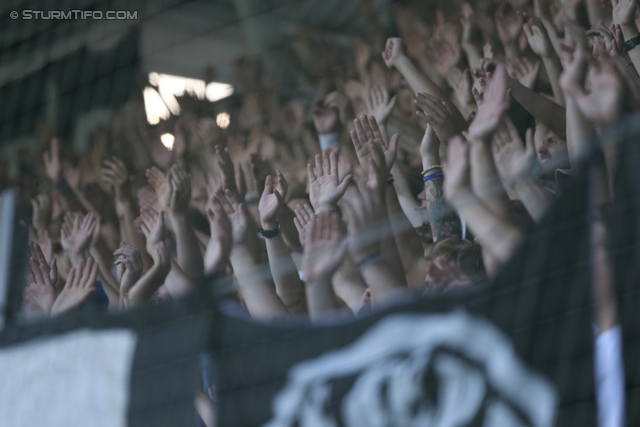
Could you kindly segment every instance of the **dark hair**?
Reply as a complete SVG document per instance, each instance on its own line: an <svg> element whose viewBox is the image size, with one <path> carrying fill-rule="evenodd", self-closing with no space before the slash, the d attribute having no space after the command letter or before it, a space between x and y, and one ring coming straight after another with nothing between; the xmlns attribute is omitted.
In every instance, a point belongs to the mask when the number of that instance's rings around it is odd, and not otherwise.
<svg viewBox="0 0 640 427"><path fill-rule="evenodd" d="M454 261L467 276L472 277L485 273L485 270L482 258L481 246L477 243L472 241L463 239L458 235L454 235L446 238L435 243L432 247L430 252L427 257L429 259L435 259L439 256L443 256L447 262Z"/></svg>

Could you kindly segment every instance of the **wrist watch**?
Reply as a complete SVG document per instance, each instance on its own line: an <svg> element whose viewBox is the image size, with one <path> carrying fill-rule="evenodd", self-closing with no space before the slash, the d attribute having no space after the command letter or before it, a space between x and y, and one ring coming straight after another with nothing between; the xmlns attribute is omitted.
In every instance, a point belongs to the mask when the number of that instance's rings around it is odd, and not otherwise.
<svg viewBox="0 0 640 427"><path fill-rule="evenodd" d="M281 234L281 227L279 222L276 223L276 228L271 230L266 230L261 227L259 229L258 233L258 237L265 239L270 239L275 237Z"/></svg>
<svg viewBox="0 0 640 427"><path fill-rule="evenodd" d="M634 37L624 42L623 47L624 52L628 52L629 51L635 47L640 44L640 34L639 34Z"/></svg>

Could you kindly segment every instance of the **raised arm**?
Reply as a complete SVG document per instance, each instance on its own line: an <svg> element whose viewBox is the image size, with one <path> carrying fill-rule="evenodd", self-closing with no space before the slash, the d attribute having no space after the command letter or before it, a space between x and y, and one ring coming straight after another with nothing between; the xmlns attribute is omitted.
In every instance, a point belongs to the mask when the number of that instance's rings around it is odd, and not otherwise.
<svg viewBox="0 0 640 427"><path fill-rule="evenodd" d="M188 216L188 206L191 196L191 187L189 177L184 169L178 165L174 165L166 176L162 192L162 196L158 198L166 210L168 219L175 233L177 249L177 254L178 264L187 275L191 277L197 276L203 272L203 258L199 246L199 242L197 238L192 224Z"/></svg>
<svg viewBox="0 0 640 427"><path fill-rule="evenodd" d="M311 222L306 240L302 261L302 270L304 274L307 304L310 318L314 320L338 308L338 304L331 283L332 278L344 260L347 253L347 243L346 234L342 227L341 220L335 212L326 211L319 214L317 219Z"/></svg>
<svg viewBox="0 0 640 427"><path fill-rule="evenodd" d="M215 196L221 203L231 222L232 229L233 245L230 257L230 261L241 293L247 309L252 317L258 319L269 319L275 317L287 316L289 313L285 305L276 292L275 288L266 279L257 260L256 255L251 248L257 247L257 243L248 242L251 238L257 240L257 236L249 231L250 225L249 218L243 203L233 203L229 200L231 195L228 191L224 196L218 191Z"/></svg>
<svg viewBox="0 0 640 427"><path fill-rule="evenodd" d="M509 198L499 176L493 157L491 146L492 137L509 108L510 103L506 69L502 64L498 64L494 74L488 73L483 102L479 106L478 111L469 129L468 138L470 142L471 176L473 192L486 206L499 216L507 217L511 210L511 206Z"/></svg>
<svg viewBox="0 0 640 427"><path fill-rule="evenodd" d="M507 219L497 215L475 196L471 188L469 150L469 143L459 136L450 141L448 156L449 161L442 165L445 173L444 192L448 201L465 221L467 225L481 245L487 273L491 276L495 275L500 267L509 260L515 248L523 236L522 232ZM489 255L491 262L487 262L487 255Z"/></svg>
<svg viewBox="0 0 640 427"><path fill-rule="evenodd" d="M103 180L111 187L113 192L122 240L137 248L141 253L142 259L147 269L151 264L152 260L145 250L145 240L143 235L137 231L134 225L134 220L137 216L136 205L130 186L129 173L126 166L123 161L114 156L110 159L105 160L102 171Z"/></svg>
<svg viewBox="0 0 640 427"><path fill-rule="evenodd" d="M503 183L512 189L521 201L535 222L539 222L556 197L545 189L535 180L534 171L536 160L532 129L528 129L526 135L526 147L522 142L514 125L507 117L498 129L493 138L493 150L496 165Z"/></svg>
<svg viewBox="0 0 640 427"><path fill-rule="evenodd" d="M349 237L349 249L361 273L371 292L371 297L374 304L380 304L397 292L406 289L405 279L403 275L398 273L398 269L391 266L391 262L382 251L386 234L392 234L387 213L384 204L384 184L375 181L380 178L380 173L373 170L378 166L372 164L370 168L371 186L360 182L358 187L352 186L344 200L343 206L348 219Z"/></svg>
<svg viewBox="0 0 640 427"><path fill-rule="evenodd" d="M564 96L559 83L560 74L562 73L562 67L559 56L555 51L548 33L541 19L537 17L531 17L527 16L528 20L524 24L523 28L529 44L533 52L537 54L541 57L548 77L550 82L555 100L560 106L565 106Z"/></svg>
<svg viewBox="0 0 640 427"><path fill-rule="evenodd" d="M271 175L267 176L258 207L261 223L261 228L260 232L265 239L269 263L277 293L290 312L306 312L306 305L304 287L299 277L297 268L285 243L281 233L281 226L277 220L279 211L284 204L287 188L286 180L280 171L276 171L275 177Z"/></svg>
<svg viewBox="0 0 640 427"><path fill-rule="evenodd" d="M636 12L638 0L611 0L613 7L613 23L619 25L626 43L632 39L636 41L631 43L635 45L640 44L638 29L636 25ZM640 70L640 47L635 46L626 52L628 54L636 70Z"/></svg>

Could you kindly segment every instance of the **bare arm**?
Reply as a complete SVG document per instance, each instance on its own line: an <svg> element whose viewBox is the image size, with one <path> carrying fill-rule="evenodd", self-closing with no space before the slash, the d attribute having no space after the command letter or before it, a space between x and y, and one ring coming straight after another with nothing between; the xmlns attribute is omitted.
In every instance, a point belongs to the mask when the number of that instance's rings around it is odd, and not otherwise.
<svg viewBox="0 0 640 427"><path fill-rule="evenodd" d="M566 113L564 108L556 102L552 101L520 83L514 79L508 78L509 86L512 91L512 96L538 121L542 123L550 129L555 134L564 139L566 136Z"/></svg>
<svg viewBox="0 0 640 427"><path fill-rule="evenodd" d="M325 211L319 215L317 220L313 221L310 225L302 261L302 270L306 279L305 287L310 319L314 320L329 312L339 308L335 294L331 285L331 279L343 261L347 250L347 241L338 216L332 212Z"/></svg>
<svg viewBox="0 0 640 427"><path fill-rule="evenodd" d="M174 165L165 180L166 190L161 202L167 207L167 215L174 231L176 239L178 264L187 275L191 277L195 277L203 272L203 258L199 246L199 242L195 234L193 226L188 217L188 204L191 197L191 189L189 177L184 169L179 166Z"/></svg>
<svg viewBox="0 0 640 427"><path fill-rule="evenodd" d="M636 11L637 7L637 0L612 0L613 8L613 23L620 25L625 42L626 41L638 35L638 30L635 24ZM627 52L636 70L640 70L640 47L635 47Z"/></svg>
<svg viewBox="0 0 640 427"><path fill-rule="evenodd" d="M541 186L534 178L533 171L537 162L535 152L532 129L528 129L526 136L526 148L523 144L514 125L509 119L505 119L493 137L493 150L496 165L503 183L511 188L522 202L534 221L539 222L556 197Z"/></svg>
<svg viewBox="0 0 640 427"><path fill-rule="evenodd" d="M281 234L274 236L273 238L265 238L269 263L277 293L282 301L291 312L306 312L305 289L299 277L297 269L290 252ZM260 213L261 225L264 230L276 230L278 227L277 216L284 203L283 196L286 192L286 182L279 170L274 177L270 175L265 180L264 192L261 197L258 208Z"/></svg>

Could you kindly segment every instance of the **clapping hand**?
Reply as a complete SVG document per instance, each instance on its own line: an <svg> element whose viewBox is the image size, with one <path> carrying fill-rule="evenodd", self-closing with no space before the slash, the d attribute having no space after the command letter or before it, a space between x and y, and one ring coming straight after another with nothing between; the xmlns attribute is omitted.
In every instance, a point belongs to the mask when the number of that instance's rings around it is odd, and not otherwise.
<svg viewBox="0 0 640 427"><path fill-rule="evenodd" d="M86 302L96 290L95 284L98 272L98 265L91 256L85 261L83 260L79 261L78 265L69 271L68 277L63 289L54 302L51 311L52 316L66 313L79 308Z"/></svg>
<svg viewBox="0 0 640 427"><path fill-rule="evenodd" d="M123 245L113 253L117 257L114 263L118 268L118 275L120 286L120 294L125 297L127 296L129 291L140 278L144 268L140 251L135 247L128 245Z"/></svg>
<svg viewBox="0 0 640 427"><path fill-rule="evenodd" d="M218 197L212 197L211 203L211 208L207 209L207 213L209 220L211 234L204 256L204 265L205 273L210 274L217 271L221 271L228 263L233 244L233 231L232 224L221 202L218 198L222 196L220 192Z"/></svg>

